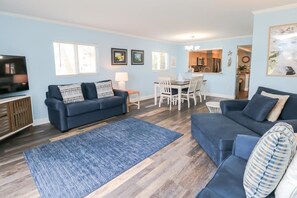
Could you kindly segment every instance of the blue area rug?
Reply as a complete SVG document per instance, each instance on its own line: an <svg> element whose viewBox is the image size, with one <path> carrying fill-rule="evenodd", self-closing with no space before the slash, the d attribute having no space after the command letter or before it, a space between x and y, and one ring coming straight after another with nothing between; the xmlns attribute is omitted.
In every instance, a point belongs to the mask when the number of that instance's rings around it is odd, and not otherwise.
<svg viewBox="0 0 297 198"><path fill-rule="evenodd" d="M130 168L175 140L182 136L182 134L133 118L129 118L124 120L101 127L82 134L41 146L24 152L25 158L38 189L42 197L84 197L106 183Z"/></svg>

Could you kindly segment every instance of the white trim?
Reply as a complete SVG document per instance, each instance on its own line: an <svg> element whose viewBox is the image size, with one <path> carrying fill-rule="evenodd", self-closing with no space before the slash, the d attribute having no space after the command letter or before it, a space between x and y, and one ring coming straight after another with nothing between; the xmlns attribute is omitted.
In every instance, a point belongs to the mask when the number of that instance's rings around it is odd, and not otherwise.
<svg viewBox="0 0 297 198"><path fill-rule="evenodd" d="M252 14L256 15L258 14L267 13L271 12L284 10L293 8L297 8L297 3L293 3L295 4L290 4L282 6L281 6L270 8L259 10L252 11Z"/></svg>
<svg viewBox="0 0 297 198"><path fill-rule="evenodd" d="M171 42L169 41L156 39L148 37L134 35L132 34L118 32L89 26L78 24L67 22L60 21L56 20L43 18L30 16L21 14L6 12L0 11L0 14L4 15L9 16L34 20L51 23L68 26L72 27L88 29L88 30L92 30L100 32L112 33L113 34L125 36L135 38L141 39L154 41L159 42L176 45L179 43L177 42Z"/></svg>
<svg viewBox="0 0 297 198"><path fill-rule="evenodd" d="M150 95L140 97L140 101L148 100L149 99L153 99L154 98L154 94ZM137 100L136 96L135 98L131 98L131 102L136 102Z"/></svg>
<svg viewBox="0 0 297 198"><path fill-rule="evenodd" d="M235 39L248 38L254 36L252 35L241 35L243 36L228 37L215 39L203 40L197 40L189 42L183 43L178 44L180 45L186 45L193 44L208 42L219 41L228 40Z"/></svg>
<svg viewBox="0 0 297 198"><path fill-rule="evenodd" d="M33 126L36 126L49 123L49 119L47 118L42 118L38 119L34 119L33 124Z"/></svg>
<svg viewBox="0 0 297 198"><path fill-rule="evenodd" d="M228 99L235 99L235 96L233 95L220 94L216 93L205 93L206 96L217 97Z"/></svg>

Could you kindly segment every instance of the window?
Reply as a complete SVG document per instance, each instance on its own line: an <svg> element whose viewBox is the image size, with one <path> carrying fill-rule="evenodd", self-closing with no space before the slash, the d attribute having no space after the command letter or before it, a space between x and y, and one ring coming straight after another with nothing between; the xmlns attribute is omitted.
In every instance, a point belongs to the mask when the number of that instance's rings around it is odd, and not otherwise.
<svg viewBox="0 0 297 198"><path fill-rule="evenodd" d="M168 53L164 52L152 52L152 69L155 70L167 70L168 68Z"/></svg>
<svg viewBox="0 0 297 198"><path fill-rule="evenodd" d="M96 50L95 46L84 45L67 43L62 43L54 42L54 49L55 63L56 75L72 75L79 74L96 73Z"/></svg>

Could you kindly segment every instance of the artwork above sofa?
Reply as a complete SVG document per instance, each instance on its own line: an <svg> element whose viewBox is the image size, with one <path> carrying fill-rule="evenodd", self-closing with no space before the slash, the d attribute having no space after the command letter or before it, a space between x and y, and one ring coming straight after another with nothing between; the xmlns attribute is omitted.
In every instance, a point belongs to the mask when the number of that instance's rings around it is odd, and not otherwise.
<svg viewBox="0 0 297 198"><path fill-rule="evenodd" d="M45 103L48 109L48 113L50 122L53 125L61 131L66 131L72 128L87 124L114 116L123 114L127 112L127 106L126 102L128 94L127 91L113 89L111 84L111 80L107 80L94 83L86 83L67 85L48 85L48 91L46 94L46 98Z"/></svg>

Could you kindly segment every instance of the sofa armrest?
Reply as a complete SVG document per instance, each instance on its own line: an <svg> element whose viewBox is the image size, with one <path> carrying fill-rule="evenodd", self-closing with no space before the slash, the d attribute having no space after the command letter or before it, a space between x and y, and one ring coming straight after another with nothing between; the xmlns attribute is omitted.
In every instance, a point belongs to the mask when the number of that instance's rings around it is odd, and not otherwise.
<svg viewBox="0 0 297 198"><path fill-rule="evenodd" d="M237 135L237 136L234 142L232 154L243 159L248 160L248 159L252 152L254 148L258 141L259 141L260 137L245 135Z"/></svg>
<svg viewBox="0 0 297 198"><path fill-rule="evenodd" d="M127 95L128 97L128 92L123 90L115 89L113 89L115 95L118 96L123 97L126 102Z"/></svg>
<svg viewBox="0 0 297 198"><path fill-rule="evenodd" d="M45 101L45 103L49 109L52 109L58 111L65 111L65 104L61 101L54 98L47 98Z"/></svg>
<svg viewBox="0 0 297 198"><path fill-rule="evenodd" d="M222 114L224 114L228 112L229 111L239 111L244 109L247 104L248 104L249 100L225 100L220 102L220 106L222 111Z"/></svg>
<svg viewBox="0 0 297 198"><path fill-rule="evenodd" d="M293 127L294 132L297 133L297 119L292 119L290 120L277 120L277 122L285 122L289 124Z"/></svg>

